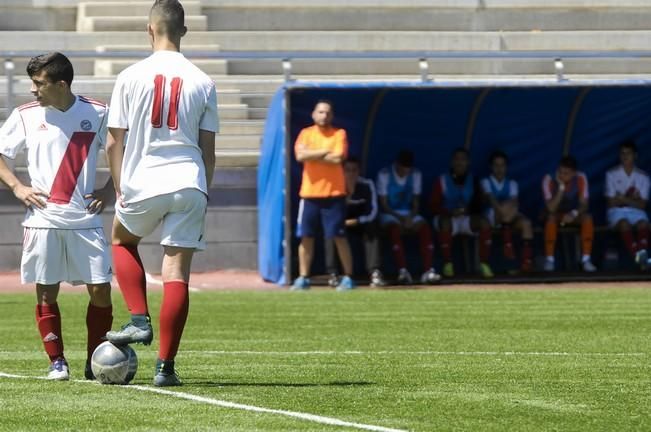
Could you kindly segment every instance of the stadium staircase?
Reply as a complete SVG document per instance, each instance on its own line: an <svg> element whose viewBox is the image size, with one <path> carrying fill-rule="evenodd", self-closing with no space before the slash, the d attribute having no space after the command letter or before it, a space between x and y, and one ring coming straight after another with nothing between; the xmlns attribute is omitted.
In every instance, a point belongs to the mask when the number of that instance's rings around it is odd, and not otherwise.
<svg viewBox="0 0 651 432"><path fill-rule="evenodd" d="M651 45L651 0L355 0L304 1L300 0L200 0L183 2L189 31L181 47L187 51L356 51L363 52L396 51L525 51L592 50L610 52L645 50ZM255 196L256 167L266 108L275 89L283 82L279 60L243 59L203 59L195 62L217 82L222 130L216 141L218 171L212 187L208 224L209 249L195 258L195 269L235 268L256 269L257 218ZM78 50L125 51L147 51L149 47L145 29L150 1L4 0L0 6L0 45L4 50L59 51L72 54ZM417 58L404 60L356 59L292 60L294 78L309 80L419 80ZM554 67L549 59L431 59L428 69L434 78L471 80L492 77L553 77ZM73 58L76 75L73 91L108 102L116 74L139 57L109 58L99 55L95 58ZM568 77L595 77L650 76L651 59L610 59L566 59L564 68ZM20 233L15 229L22 218L22 208L3 189L0 210L4 222L0 227L0 271L17 269L20 258ZM29 82L23 72L27 60L18 58L15 105L31 100ZM147 269L156 273L160 259L155 234L144 243ZM4 65L0 64L0 124L7 118ZM15 169L24 176L25 160L17 160ZM108 176L104 165L101 178ZM108 226L111 214L106 215Z"/></svg>

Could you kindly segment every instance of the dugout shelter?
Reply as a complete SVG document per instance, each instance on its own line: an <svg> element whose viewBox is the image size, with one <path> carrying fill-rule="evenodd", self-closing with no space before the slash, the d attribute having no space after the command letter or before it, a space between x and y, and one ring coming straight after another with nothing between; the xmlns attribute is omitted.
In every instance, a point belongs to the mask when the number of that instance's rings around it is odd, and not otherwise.
<svg viewBox="0 0 651 432"><path fill-rule="evenodd" d="M319 98L333 101L335 114L334 125L348 130L349 153L362 159L362 175L375 179L378 169L390 164L400 149L406 148L414 151L416 164L423 174L423 213L427 215L428 198L435 177L447 170L454 148L465 147L470 150L472 173L482 177L489 173L488 159L491 152L500 148L510 156L509 173L520 184L520 209L536 223L543 204L541 181L545 174L553 173L561 157L569 153L577 158L580 170L586 173L590 184L591 210L597 225L605 223L604 177L607 170L618 163L618 146L624 139L634 139L639 149L638 167L651 171L651 80L595 80L565 81L528 79L478 82L455 81L338 83L288 82L276 92L268 110L262 145L258 176L258 264L261 278L279 284L289 284L295 275L296 240L295 231L301 168L293 154L294 141L302 128L312 124L311 111Z"/></svg>

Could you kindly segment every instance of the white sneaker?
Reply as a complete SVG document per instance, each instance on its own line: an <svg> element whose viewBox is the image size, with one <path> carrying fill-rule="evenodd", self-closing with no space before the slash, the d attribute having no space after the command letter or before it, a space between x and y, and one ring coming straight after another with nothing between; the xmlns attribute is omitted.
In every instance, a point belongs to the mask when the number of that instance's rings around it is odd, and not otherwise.
<svg viewBox="0 0 651 432"><path fill-rule="evenodd" d="M555 269L555 262L554 260L546 259L543 268L545 272L553 272Z"/></svg>
<svg viewBox="0 0 651 432"><path fill-rule="evenodd" d="M413 282L411 275L407 269L403 268L399 270L398 283L404 285L411 285Z"/></svg>
<svg viewBox="0 0 651 432"><path fill-rule="evenodd" d="M430 268L430 269L423 273L421 277L421 283L424 284L434 284L440 281L441 277L435 270L434 268Z"/></svg>
<svg viewBox="0 0 651 432"><path fill-rule="evenodd" d="M648 253L646 250L642 249L637 252L635 258L636 263L638 264L641 270L646 270L648 266Z"/></svg>
<svg viewBox="0 0 651 432"><path fill-rule="evenodd" d="M47 379L50 380L64 381L69 380L69 368L66 360L62 358L59 358L52 362L48 370Z"/></svg>
<svg viewBox="0 0 651 432"><path fill-rule="evenodd" d="M582 261L582 265L583 271L588 272L595 272L597 269L591 261L590 259L589 259Z"/></svg>

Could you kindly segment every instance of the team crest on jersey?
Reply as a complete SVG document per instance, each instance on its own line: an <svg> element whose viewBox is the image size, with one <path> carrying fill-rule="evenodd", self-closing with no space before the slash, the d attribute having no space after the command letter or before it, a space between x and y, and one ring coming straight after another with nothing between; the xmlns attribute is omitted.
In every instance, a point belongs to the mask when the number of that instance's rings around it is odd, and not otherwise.
<svg viewBox="0 0 651 432"><path fill-rule="evenodd" d="M92 129L92 123L88 120L83 120L80 124L81 129L85 131L88 131Z"/></svg>

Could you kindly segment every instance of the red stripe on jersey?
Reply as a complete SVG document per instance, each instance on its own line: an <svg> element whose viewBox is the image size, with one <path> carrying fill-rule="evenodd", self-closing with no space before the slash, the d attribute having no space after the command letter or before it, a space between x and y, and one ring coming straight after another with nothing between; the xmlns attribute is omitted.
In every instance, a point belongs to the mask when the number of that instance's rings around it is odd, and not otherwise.
<svg viewBox="0 0 651 432"><path fill-rule="evenodd" d="M174 77L171 82L171 86L170 103L168 115L167 124L170 130L176 130L178 127L178 113L180 97L182 86L183 80L178 77Z"/></svg>
<svg viewBox="0 0 651 432"><path fill-rule="evenodd" d="M106 104L98 100L86 97L87 96L79 96L79 99L83 102L91 104L96 105L103 107L106 107Z"/></svg>
<svg viewBox="0 0 651 432"><path fill-rule="evenodd" d="M164 95L165 77L159 74L155 76L154 83L154 95L152 103L152 108L151 121L153 128L160 128L162 125L162 115L163 111Z"/></svg>
<svg viewBox="0 0 651 432"><path fill-rule="evenodd" d="M88 156L89 150L96 134L95 132L74 132L68 145L60 166L53 182L48 202L60 204L68 204L76 187L81 170Z"/></svg>
<svg viewBox="0 0 651 432"><path fill-rule="evenodd" d="M26 103L16 108L20 111L27 109L36 107L40 106L40 104L37 100L33 102Z"/></svg>

